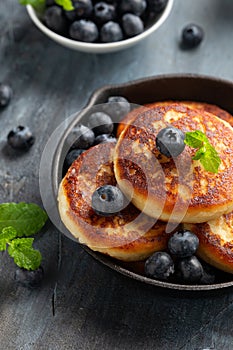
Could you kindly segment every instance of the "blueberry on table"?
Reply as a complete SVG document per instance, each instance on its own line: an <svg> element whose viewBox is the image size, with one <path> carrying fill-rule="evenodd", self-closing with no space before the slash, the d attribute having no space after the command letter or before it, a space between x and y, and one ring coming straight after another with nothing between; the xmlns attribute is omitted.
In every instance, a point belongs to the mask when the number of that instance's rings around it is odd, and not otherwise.
<svg viewBox="0 0 233 350"><path fill-rule="evenodd" d="M111 21L109 21L103 25L100 31L100 41L104 43L112 42L116 42L122 40L123 38L123 33L121 28L119 24L115 22Z"/></svg>
<svg viewBox="0 0 233 350"><path fill-rule="evenodd" d="M34 270L27 270L22 268L18 268L16 269L14 279L15 277L15 281L21 284L26 287L33 288L38 287L41 283L43 279L44 275L44 271L42 267L40 266L38 269Z"/></svg>
<svg viewBox="0 0 233 350"><path fill-rule="evenodd" d="M191 48L189 49L196 47L200 44L204 37L204 32L202 28L199 25L195 24L189 24L183 28L182 33L182 39L181 44L183 48Z"/></svg>
<svg viewBox="0 0 233 350"><path fill-rule="evenodd" d="M144 26L143 22L140 17L130 13L126 13L128 14L123 15L122 20L122 26L125 33L127 37L132 37L137 35L143 32L144 28Z"/></svg>
<svg viewBox="0 0 233 350"><path fill-rule="evenodd" d="M199 260L194 256L190 256L192 257L185 258L181 260L177 263L177 274L181 281L188 283L195 283L200 282L201 279L203 275L203 269L202 265Z"/></svg>
<svg viewBox="0 0 233 350"><path fill-rule="evenodd" d="M6 84L1 83L0 86L0 107L6 107L9 103L11 99L12 95L12 90L10 86Z"/></svg>
<svg viewBox="0 0 233 350"><path fill-rule="evenodd" d="M73 150L69 151L67 155L66 154L65 162L64 162L66 167L69 168L72 164L84 151L83 149L71 149Z"/></svg>
<svg viewBox="0 0 233 350"><path fill-rule="evenodd" d="M110 134L113 132L114 126L112 119L111 120L110 116L103 112L95 112L90 115L88 121L88 127L94 131L95 135L106 134Z"/></svg>
<svg viewBox="0 0 233 350"><path fill-rule="evenodd" d="M156 279L167 280L168 278L174 274L174 263L171 257L168 253L164 252L156 252L148 258L145 263L145 274L149 277Z"/></svg>
<svg viewBox="0 0 233 350"><path fill-rule="evenodd" d="M199 243L199 240L197 236L191 232L187 230L181 230L179 231L174 233L170 238L168 242L168 246L169 252L173 255L177 257L183 258L192 256L196 251L198 247Z"/></svg>
<svg viewBox="0 0 233 350"><path fill-rule="evenodd" d="M180 130L172 126L170 126L160 130L156 138L156 146L160 153L170 158L171 157L176 157L184 151L185 145L184 141L185 137L184 133Z"/></svg>
<svg viewBox="0 0 233 350"><path fill-rule="evenodd" d="M75 10L76 17L81 19L90 17L92 13L93 9L93 5L91 0L73 0L74 12Z"/></svg>
<svg viewBox="0 0 233 350"><path fill-rule="evenodd" d="M75 21L70 25L69 32L70 37L75 40L85 42L95 42L97 39L99 35L98 29L95 23L89 20L81 19L83 20Z"/></svg>
<svg viewBox="0 0 233 350"><path fill-rule="evenodd" d="M121 13L130 13L134 14L138 16L142 15L142 14L145 10L147 6L147 2L144 0L130 0L126 1L122 0L119 5L119 9Z"/></svg>
<svg viewBox="0 0 233 350"><path fill-rule="evenodd" d="M88 127L81 124L79 124L74 128L69 136L72 140L72 148L87 149L93 145L95 137L94 132L89 128Z"/></svg>
<svg viewBox="0 0 233 350"><path fill-rule="evenodd" d="M43 19L47 27L54 31L58 33L63 33L66 29L67 23L63 13L63 11L61 7L55 5L55 6L48 7L45 11Z"/></svg>
<svg viewBox="0 0 233 350"><path fill-rule="evenodd" d="M158 13L162 12L165 8L167 4L168 0L147 0L148 4L149 11L153 13Z"/></svg>
<svg viewBox="0 0 233 350"><path fill-rule="evenodd" d="M10 131L7 137L8 144L13 148L15 149L24 150L28 150L34 143L35 139L32 133L28 127L20 126L19 126L14 129Z"/></svg>
<svg viewBox="0 0 233 350"><path fill-rule="evenodd" d="M112 5L105 2L99 2L95 4L94 9L94 19L96 23L101 24L111 21L115 19L116 15L115 7Z"/></svg>
<svg viewBox="0 0 233 350"><path fill-rule="evenodd" d="M94 144L95 145L102 143L109 143L118 141L116 139L113 135L109 134L100 134L102 135L98 135L95 139Z"/></svg>
<svg viewBox="0 0 233 350"><path fill-rule="evenodd" d="M96 189L92 196L92 207L93 209L98 215L107 216L116 214L123 209L124 205L124 197L122 193L118 187L110 185L105 185Z"/></svg>

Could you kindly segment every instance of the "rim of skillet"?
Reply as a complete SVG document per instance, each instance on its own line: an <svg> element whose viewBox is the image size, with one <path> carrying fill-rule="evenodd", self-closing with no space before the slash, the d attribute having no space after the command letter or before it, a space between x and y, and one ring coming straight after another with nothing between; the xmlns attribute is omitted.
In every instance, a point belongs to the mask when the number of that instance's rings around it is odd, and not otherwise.
<svg viewBox="0 0 233 350"><path fill-rule="evenodd" d="M233 82L229 80L201 74L196 74L182 73L180 74L166 74L143 78L120 84L106 85L95 90L92 94L83 110L73 116L74 118L64 131L54 155L53 162L53 172L52 177L54 193L57 193L58 186L61 179L61 168L64 158L61 163L61 156L64 144L65 141L70 131L85 114L88 109L103 102L99 102L103 94L110 92L109 97L112 91L116 92L131 87L154 81L169 80L177 79L178 80L186 79L197 80L204 80L210 83L215 83L227 86L233 90ZM233 275L232 277L232 281L218 283L203 285L193 285L172 283L149 278L131 271L117 263L117 261L100 253L96 252L85 246L81 245L85 251L98 261L112 269L128 277L146 284L173 290L184 291L199 292L222 289L226 288L233 287Z"/></svg>

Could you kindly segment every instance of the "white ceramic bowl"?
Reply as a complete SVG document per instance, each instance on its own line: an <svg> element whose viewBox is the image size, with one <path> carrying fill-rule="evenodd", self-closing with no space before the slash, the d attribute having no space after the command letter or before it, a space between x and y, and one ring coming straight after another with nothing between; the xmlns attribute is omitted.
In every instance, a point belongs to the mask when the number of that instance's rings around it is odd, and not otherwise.
<svg viewBox="0 0 233 350"><path fill-rule="evenodd" d="M27 10L29 15L31 19L38 28L45 34L53 40L62 45L71 49L91 53L106 53L118 51L128 48L143 40L158 29L168 17L171 11L173 4L174 0L168 0L167 6L155 22L150 26L142 33L134 37L120 41L111 43L89 43L77 41L67 38L56 33L51 30L45 26L34 9L31 5L27 5Z"/></svg>

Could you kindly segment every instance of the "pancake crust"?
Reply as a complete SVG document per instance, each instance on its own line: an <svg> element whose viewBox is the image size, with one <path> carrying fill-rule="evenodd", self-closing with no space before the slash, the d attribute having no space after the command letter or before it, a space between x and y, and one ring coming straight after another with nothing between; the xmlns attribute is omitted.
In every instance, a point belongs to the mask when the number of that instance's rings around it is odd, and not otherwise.
<svg viewBox="0 0 233 350"><path fill-rule="evenodd" d="M229 124L204 109L197 109L188 107L182 103L164 103L140 112L134 117L133 122L125 127L118 140L114 157L114 171L119 186L126 196L130 197L135 206L148 215L165 221L198 223L208 221L233 210L233 179L232 175L233 167L233 130ZM210 173L203 168L200 162L191 160L195 153L194 149L186 146L184 152L174 159L169 159L161 155L156 148L156 136L159 130L171 124L184 132L188 131L201 130L206 134L210 142L218 152L221 159L221 164L217 174Z"/></svg>
<svg viewBox="0 0 233 350"><path fill-rule="evenodd" d="M202 224L184 224L184 227L197 235L199 239L199 247L197 253L203 260L212 265L224 271L229 273L233 273L233 211L216 219Z"/></svg>
<svg viewBox="0 0 233 350"><path fill-rule="evenodd" d="M226 111L215 105L201 102L187 101L164 101L162 102L156 102L148 104L144 105L146 106L141 106L136 109L133 110L125 116L119 124L117 130L117 137L119 137L121 132L123 131L126 125L130 124L137 115L142 112L148 110L146 109L151 109L155 108L159 106L168 106L171 104L177 103L178 105L182 104L192 109L199 109L200 111L204 111L209 112L228 122L232 127L233 125L233 116L229 113Z"/></svg>
<svg viewBox="0 0 233 350"><path fill-rule="evenodd" d="M91 148L85 152L72 164L60 185L58 194L59 208L61 219L69 230L81 243L85 244L93 250L107 254L115 258L126 261L133 261L142 260L149 256L155 251L165 249L170 235L165 232L166 225L149 217L142 213L131 204L128 204L126 208L116 215L107 217L97 215L91 207L91 203L92 193L99 187L107 184L116 185L116 181L113 170L113 155L115 144L100 144Z"/></svg>

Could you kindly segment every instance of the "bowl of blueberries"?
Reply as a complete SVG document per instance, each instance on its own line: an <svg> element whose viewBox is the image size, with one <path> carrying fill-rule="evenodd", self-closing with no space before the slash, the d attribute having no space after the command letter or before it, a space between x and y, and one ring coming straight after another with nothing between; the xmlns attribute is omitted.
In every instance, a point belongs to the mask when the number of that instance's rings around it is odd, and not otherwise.
<svg viewBox="0 0 233 350"><path fill-rule="evenodd" d="M201 101L218 105L233 114L233 104L232 100L233 86L231 82L211 77L188 74L164 75L146 78L118 85L104 86L93 93L87 105L83 110L76 113L58 127L51 136L45 148L41 159L40 170L40 187L43 204L51 220L64 235L77 242L61 221L57 203L57 195L60 182L73 162L83 152L98 144L116 142L119 123L123 117L135 108L150 103L158 101ZM92 250L83 244L84 249L93 257L104 265L132 279L151 285L172 290L201 292L223 289L233 286L233 279L231 274L215 268L204 261L196 254L198 247L198 239L193 233L187 230L180 232L179 228L171 237L165 250L155 253L145 261L131 262L120 261ZM166 267L165 272L160 270L161 260ZM188 259L192 267L186 265ZM158 270L155 271L154 265L158 266ZM95 126L97 122L101 127ZM99 131L93 133L93 129Z"/></svg>
<svg viewBox="0 0 233 350"><path fill-rule="evenodd" d="M58 43L68 48L84 52L93 53L106 53L113 52L128 48L140 42L158 29L168 17L171 11L174 0L123 0L119 1L111 0L100 1L92 0L72 0L71 7L66 7L59 5L60 1L56 0L46 0L45 6L39 10L27 4L27 10L31 19L38 28L47 36Z"/></svg>

